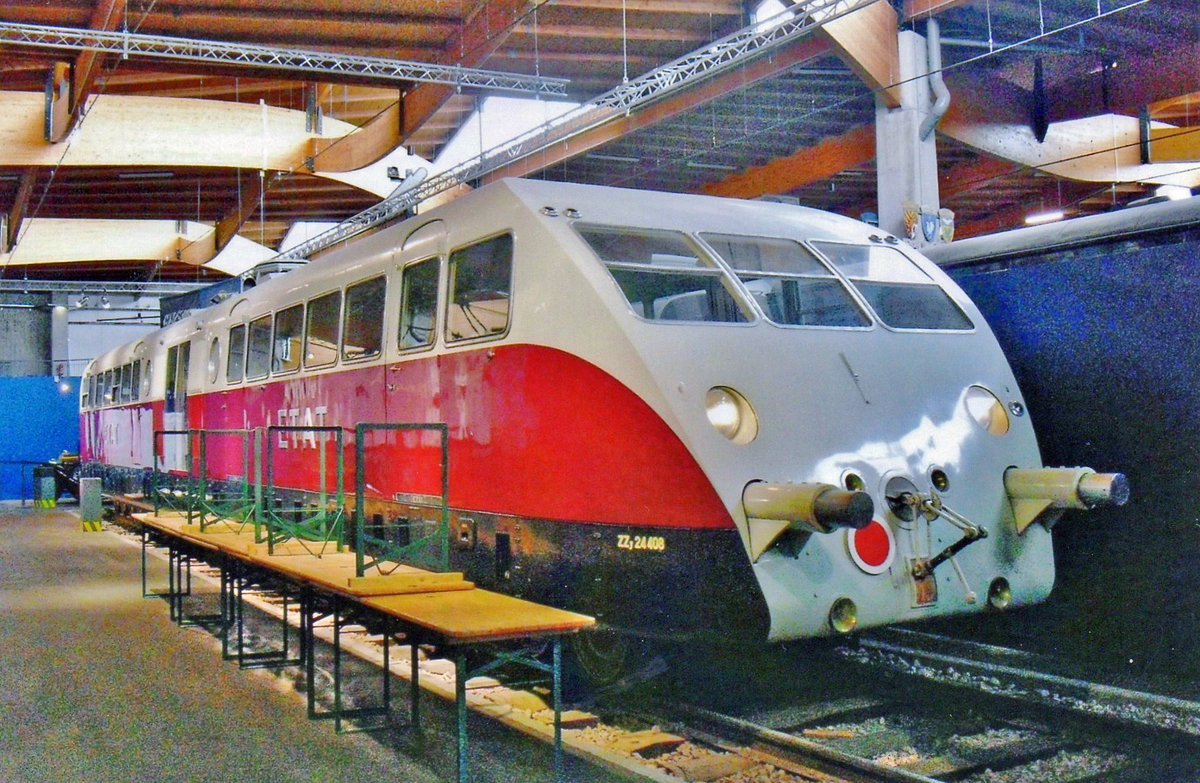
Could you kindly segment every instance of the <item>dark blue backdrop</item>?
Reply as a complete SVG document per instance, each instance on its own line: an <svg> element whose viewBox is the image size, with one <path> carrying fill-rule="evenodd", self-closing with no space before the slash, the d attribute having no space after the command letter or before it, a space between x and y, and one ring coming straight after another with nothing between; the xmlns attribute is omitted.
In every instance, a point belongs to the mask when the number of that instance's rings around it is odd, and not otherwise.
<svg viewBox="0 0 1200 783"><path fill-rule="evenodd" d="M61 391L59 383L49 377L0 377L0 460L0 499L32 498L31 467L19 463L28 462L41 463L57 457L64 451L79 452L79 436L78 378L65 379L70 390Z"/></svg>
<svg viewBox="0 0 1200 783"><path fill-rule="evenodd" d="M1200 272L1197 236L1109 243L995 271L960 269L952 274L984 312L1008 356L1025 395L1047 465L1087 465L1102 471L1123 471L1129 476L1133 496L1127 507L1088 514L1071 512L1055 529L1058 582L1048 606L1020 613L1022 624L1039 628L1047 645L1106 661L1130 671L1172 671L1188 677L1200 673L1200 438Z"/></svg>

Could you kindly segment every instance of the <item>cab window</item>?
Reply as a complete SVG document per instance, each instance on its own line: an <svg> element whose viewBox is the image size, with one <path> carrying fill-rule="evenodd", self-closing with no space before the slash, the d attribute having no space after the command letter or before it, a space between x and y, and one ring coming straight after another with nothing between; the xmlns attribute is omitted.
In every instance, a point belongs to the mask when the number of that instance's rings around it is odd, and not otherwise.
<svg viewBox="0 0 1200 783"><path fill-rule="evenodd" d="M487 240L454 250L449 256L450 292L445 330L448 343L500 335L507 331L509 323L513 249L512 234L504 234Z"/></svg>
<svg viewBox="0 0 1200 783"><path fill-rule="evenodd" d="M810 251L798 242L786 239L717 234L701 234L701 238L730 266L771 322L781 325L800 326L862 327L870 325L870 321L845 285Z"/></svg>
<svg viewBox="0 0 1200 783"><path fill-rule="evenodd" d="M896 248L879 245L855 245L830 242L813 242L813 246L831 261L838 270L849 279L881 321L888 326L897 329L947 330L964 331L973 329L974 325L948 294L910 259Z"/></svg>
<svg viewBox="0 0 1200 783"><path fill-rule="evenodd" d="M738 323L747 322L751 319L732 293L732 283L721 269L700 255L681 232L620 227L576 225L576 229L603 263L635 313L642 318L652 321Z"/></svg>

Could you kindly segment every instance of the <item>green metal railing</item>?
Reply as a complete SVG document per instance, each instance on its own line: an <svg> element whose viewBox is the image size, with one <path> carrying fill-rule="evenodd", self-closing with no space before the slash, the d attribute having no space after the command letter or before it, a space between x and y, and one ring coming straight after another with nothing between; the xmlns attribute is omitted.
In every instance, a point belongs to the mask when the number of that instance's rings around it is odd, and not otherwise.
<svg viewBox="0 0 1200 783"><path fill-rule="evenodd" d="M209 430L192 430L199 438L199 466L198 489L193 498L193 504L198 515L198 523L202 532L210 523L218 521L231 521L237 524L253 524L255 528L255 541L261 541L259 513L261 498L261 482L250 483L251 461L259 472L258 459L252 459L260 452L261 431L241 429L213 429ZM209 439L238 437L241 447L241 474L211 482L208 469Z"/></svg>
<svg viewBox="0 0 1200 783"><path fill-rule="evenodd" d="M323 554L331 543L339 553L345 549L344 487L344 429L336 426L274 425L266 427L266 489L262 509L262 515L267 531L268 552L274 554L275 545L287 540L300 541L308 553L315 555ZM275 469L277 436L283 433L303 433L317 436L312 439L318 451L318 489L310 494L315 496L315 503L304 506L298 504L285 511L275 497ZM334 486L330 492L327 459L328 435L334 435L336 459Z"/></svg>
<svg viewBox="0 0 1200 783"><path fill-rule="evenodd" d="M376 567L385 561L423 566L436 571L449 571L449 513L448 428L446 424L392 423L359 423L355 431L355 531L356 575L362 577L367 569ZM441 488L437 522L424 519L388 521L382 520L368 524L364 512L366 477L366 433L380 431L433 431L440 435L440 456ZM403 533L404 544L397 541L397 533Z"/></svg>

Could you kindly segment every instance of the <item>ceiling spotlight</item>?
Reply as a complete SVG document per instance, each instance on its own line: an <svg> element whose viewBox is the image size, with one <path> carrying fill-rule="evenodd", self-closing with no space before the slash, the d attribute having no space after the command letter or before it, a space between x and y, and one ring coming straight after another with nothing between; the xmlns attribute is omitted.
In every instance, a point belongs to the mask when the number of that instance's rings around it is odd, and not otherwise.
<svg viewBox="0 0 1200 783"><path fill-rule="evenodd" d="M107 296L108 295L102 295L100 301L101 307L104 309L111 309L111 302Z"/></svg>
<svg viewBox="0 0 1200 783"><path fill-rule="evenodd" d="M1056 210L1035 214L1027 215L1024 221L1026 225L1036 225L1058 221L1064 219L1065 215L1063 211Z"/></svg>
<svg viewBox="0 0 1200 783"><path fill-rule="evenodd" d="M87 306L90 300L88 295L84 294L77 300L75 305L77 309L81 309Z"/></svg>

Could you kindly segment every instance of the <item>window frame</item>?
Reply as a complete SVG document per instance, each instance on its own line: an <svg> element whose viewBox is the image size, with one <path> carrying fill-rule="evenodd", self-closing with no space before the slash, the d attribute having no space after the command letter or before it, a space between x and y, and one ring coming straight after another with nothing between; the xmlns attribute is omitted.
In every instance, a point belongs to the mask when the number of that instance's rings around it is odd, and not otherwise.
<svg viewBox="0 0 1200 783"><path fill-rule="evenodd" d="M442 310L443 272L444 268L443 259L441 255L432 255L405 263L399 267L400 276L397 319L396 342L398 352L405 354L418 353L434 349L438 343L440 320ZM431 311L432 322L427 342L409 346L404 346L405 317L408 312L408 306L410 289L408 283L410 279L409 272L426 264L433 264L435 269L435 277L433 303Z"/></svg>
<svg viewBox="0 0 1200 783"><path fill-rule="evenodd" d="M660 325L722 327L749 327L758 324L762 319L756 306L735 275L720 258L695 237L682 229L596 223L574 223L572 227L583 244L608 275L627 310L634 317L645 323ZM654 317L639 313L617 276L613 274L614 270L649 275L662 275L681 274L718 281L734 310L742 317L736 320L708 318L702 320ZM610 261L601 255L584 234L589 230L618 234L667 235L681 240L699 265L688 267L672 267L666 264L660 266L628 261ZM643 312L647 304L653 305L657 300L650 302L641 301Z"/></svg>
<svg viewBox="0 0 1200 783"><path fill-rule="evenodd" d="M304 338L302 348L302 366L305 370L314 369L323 369L337 365L341 355L341 335L343 327L344 303L344 291L340 288L336 288L307 300L304 321ZM334 320L334 329L336 333L331 345L332 358L327 363L313 363L309 361L309 347L312 334L313 313L315 309L313 303L336 296L337 300L336 316Z"/></svg>
<svg viewBox="0 0 1200 783"><path fill-rule="evenodd" d="M447 347L499 340L504 338L510 333L512 324L514 293L514 283L516 275L516 238L513 230L507 229L458 245L450 250L446 257L446 293L442 303L441 314L443 321L441 328L442 340ZM505 323L503 329L464 337L453 338L450 332L452 307L463 307L454 303L458 273L458 265L454 256L469 250L495 241L503 237L509 238L508 278L508 289L506 297Z"/></svg>
<svg viewBox="0 0 1200 783"><path fill-rule="evenodd" d="M306 312L304 302L284 306L276 310L272 316L270 371L270 376L283 376L293 374L300 371L303 366L303 350L305 335ZM278 350L280 346L279 337L280 319L296 310L300 313L298 323L299 331L287 339L293 339L298 333L299 339L297 349L300 353L293 359L294 365L287 368L277 369Z"/></svg>
<svg viewBox="0 0 1200 783"><path fill-rule="evenodd" d="M238 323L230 326L226 333L227 347L225 367L225 385L241 384L245 378L245 362L246 336L248 332L248 325L244 323ZM237 358L237 378L230 378L230 371L233 366L235 354ZM235 343L234 332L240 330L239 337ZM234 349L235 345L240 349L235 353Z"/></svg>
<svg viewBox="0 0 1200 783"><path fill-rule="evenodd" d="M356 364L379 359L384 355L386 335L385 327L386 323L387 299L388 287L387 283L388 277L385 273L371 276L352 284L346 285L343 291L339 352L340 362L348 364ZM373 352L355 356L348 356L346 352L346 339L349 333L349 322L352 312L350 305L350 296L351 290L379 282L383 283L383 290L379 298L380 309L378 341L376 348Z"/></svg>
<svg viewBox="0 0 1200 783"><path fill-rule="evenodd" d="M943 285L896 245L889 245L849 242L833 239L816 239L805 243L834 269L840 277L847 282L862 305L868 309L877 323L890 331L904 333L962 334L976 333L979 328L975 321ZM945 301L965 321L966 327L954 328L931 326L898 326L891 323L880 311L867 291L858 285L859 281L871 285L883 285L906 289L931 288L939 292ZM897 255L904 260L910 269L920 275L924 280L890 280L870 277L852 276L844 270L831 254L822 250L822 246L864 248L871 251L884 250Z"/></svg>
<svg viewBox="0 0 1200 783"><path fill-rule="evenodd" d="M816 252L804 242L791 237L709 231L697 233L696 238L704 243L704 247L725 265L761 314L762 320L771 325L782 329L829 330L847 330L862 331L874 328L876 321L875 315L865 304L854 287L832 267L832 262ZM828 281L838 286L865 323L852 325L838 324L813 324L791 323L776 320L751 289L742 275L752 275L757 279L768 279L786 281ZM810 257L813 263L825 271L824 275L741 269L731 259L726 259L709 238L738 239L750 241L758 240L794 244Z"/></svg>
<svg viewBox="0 0 1200 783"><path fill-rule="evenodd" d="M245 370L243 376L245 382L261 381L266 379L270 376L271 364L273 352L273 328L274 324L273 313L269 312L250 320L247 324L245 359ZM267 329L266 351L261 374L251 374L252 340L255 325L265 322Z"/></svg>

